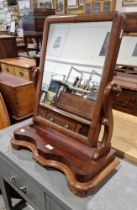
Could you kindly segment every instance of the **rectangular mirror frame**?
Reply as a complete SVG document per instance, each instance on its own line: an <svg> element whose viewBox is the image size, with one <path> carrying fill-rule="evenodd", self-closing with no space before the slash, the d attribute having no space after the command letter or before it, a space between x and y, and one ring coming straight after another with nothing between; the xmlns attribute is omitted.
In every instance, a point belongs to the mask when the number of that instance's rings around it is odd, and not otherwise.
<svg viewBox="0 0 137 210"><path fill-rule="evenodd" d="M88 144L92 146L94 145L93 139L96 139L94 140L95 142L98 135L100 133L96 131L101 119L102 110L104 93L105 89L108 84L112 79L113 75L113 71L115 67L119 48L123 32L122 28L123 26L124 17L118 13L116 12L111 12L109 13L103 13L91 15L73 16L61 16L51 17L47 18L45 24L43 37L42 54L41 62L40 63L39 78L36 95L36 101L34 114L33 119L33 121L45 126L49 125L49 126L53 127L61 132L66 134L78 140L83 142L87 139ZM109 44L105 59L103 71L99 88L99 91L97 97L95 110L94 110L92 122L90 127L89 132L88 138L83 137L76 133L74 133L63 128L57 125L53 125L53 123L46 122L46 120L39 116L38 115L38 110L40 95L40 91L41 87L44 68L46 51L46 47L48 39L48 33L50 24L55 23L67 23L88 22L95 22L98 21L112 21L112 28L111 30Z"/></svg>

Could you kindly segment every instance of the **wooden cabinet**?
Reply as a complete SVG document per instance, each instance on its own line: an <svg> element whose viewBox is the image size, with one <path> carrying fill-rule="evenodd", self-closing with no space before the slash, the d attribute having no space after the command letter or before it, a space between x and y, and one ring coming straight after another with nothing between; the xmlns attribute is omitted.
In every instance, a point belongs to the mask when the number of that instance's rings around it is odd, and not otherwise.
<svg viewBox="0 0 137 210"><path fill-rule="evenodd" d="M121 95L117 97L113 97L113 101L112 104L114 109L124 112L134 115L136 115L137 117L137 91L132 90L128 90L124 88L123 89Z"/></svg>
<svg viewBox="0 0 137 210"><path fill-rule="evenodd" d="M85 7L85 12L87 13L102 12L106 12L115 10L116 2L116 0L94 0L91 2L88 1L90 0L86 0Z"/></svg>
<svg viewBox="0 0 137 210"><path fill-rule="evenodd" d="M33 8L31 9L23 10L19 11L21 12L22 22L24 34L24 38L26 49L27 52L28 50L28 40L29 38L33 38L35 39L37 44L37 48L36 51L39 52L40 50L39 44L43 42L42 41L43 31L45 18L50 15L55 15L55 11L54 9L42 8Z"/></svg>
<svg viewBox="0 0 137 210"><path fill-rule="evenodd" d="M1 93L2 93L6 104L9 112L13 119L19 120L32 114L33 112L34 101L35 93L34 85L32 81L25 80L21 78L16 77L9 74L1 73L0 76L0 87Z"/></svg>
<svg viewBox="0 0 137 210"><path fill-rule="evenodd" d="M104 12L113 11L115 9L116 1L114 0L93 0L92 3L92 12Z"/></svg>
<svg viewBox="0 0 137 210"><path fill-rule="evenodd" d="M0 59L9 58L17 57L18 53L16 41L16 37L11 36L7 35L0 35Z"/></svg>
<svg viewBox="0 0 137 210"><path fill-rule="evenodd" d="M123 14L126 15L126 22L124 30L125 33L131 33L131 34L135 32L137 32L137 12L132 12L128 13L129 12Z"/></svg>
<svg viewBox="0 0 137 210"><path fill-rule="evenodd" d="M117 84L122 87L122 91L120 95L118 96L113 96L112 100L112 104L113 108L114 109L127 113L137 116L137 76L134 70L134 74L133 75L133 70L129 70L127 68L127 72L129 72L131 71L132 74L128 74L124 72L125 73L117 73L116 77L115 75L113 81ZM119 69L122 71L126 71L126 67L125 69Z"/></svg>
<svg viewBox="0 0 137 210"><path fill-rule="evenodd" d="M26 32L43 32L45 18L50 15L55 15L55 11L54 9L40 8L35 8L31 9L27 9L20 11L22 15L22 22L23 26L24 34L26 34Z"/></svg>
<svg viewBox="0 0 137 210"><path fill-rule="evenodd" d="M14 75L14 66L13 66L6 64L2 63L1 66L1 71L5 73L8 73Z"/></svg>
<svg viewBox="0 0 137 210"><path fill-rule="evenodd" d="M8 73L13 75L16 76L29 80L33 80L33 73L36 63L35 65L35 60L33 59L31 59L23 57L15 57L17 58L12 58L4 59L0 60L1 67L1 71L5 73Z"/></svg>

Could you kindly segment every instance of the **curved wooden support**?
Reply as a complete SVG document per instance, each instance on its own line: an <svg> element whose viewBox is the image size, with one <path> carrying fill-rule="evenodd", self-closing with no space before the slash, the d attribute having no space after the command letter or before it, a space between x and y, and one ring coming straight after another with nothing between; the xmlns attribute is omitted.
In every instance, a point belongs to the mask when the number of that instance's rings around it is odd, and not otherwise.
<svg viewBox="0 0 137 210"><path fill-rule="evenodd" d="M102 124L104 127L104 129L102 139L98 144L94 154L93 157L96 160L105 155L110 151L111 147L111 141L113 130L113 123L112 106L112 100L111 98L112 94L119 95L121 93L121 89L116 83L112 82L110 82L105 89L104 93L103 108L103 115Z"/></svg>
<svg viewBox="0 0 137 210"><path fill-rule="evenodd" d="M93 178L92 178L88 181L83 183L78 181L74 175L72 171L69 166L56 160L53 160L45 159L43 156L39 155L38 151L35 145L29 142L26 142L26 140L20 140L22 141L17 140L14 138L11 139L11 144L14 149L21 148L19 147L24 147L32 151L33 157L38 163L44 167L50 167L55 168L61 171L65 174L66 174L68 181L68 185L71 191L75 194L81 197L82 197L91 189L95 187L101 183L114 169L119 163L119 160L115 159L111 162L100 172Z"/></svg>

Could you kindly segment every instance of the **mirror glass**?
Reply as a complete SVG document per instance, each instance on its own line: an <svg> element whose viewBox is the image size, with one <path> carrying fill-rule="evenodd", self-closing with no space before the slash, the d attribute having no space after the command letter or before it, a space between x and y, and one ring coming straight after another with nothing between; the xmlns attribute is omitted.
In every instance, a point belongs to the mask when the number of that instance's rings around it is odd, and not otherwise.
<svg viewBox="0 0 137 210"><path fill-rule="evenodd" d="M121 44L119 53L117 61L117 64L121 64L130 65L137 66L137 36L123 36Z"/></svg>
<svg viewBox="0 0 137 210"><path fill-rule="evenodd" d="M41 90L40 103L38 114L46 119L51 121L64 127L64 128L72 130L81 134L85 136L87 131L79 131L84 127L78 128L74 122L78 122L80 126L84 124L88 127L90 123L93 103L95 104L100 83L102 73L111 30L112 25L112 21L106 21L104 22L91 22L69 23L54 23L50 24L49 29L48 39L45 60Z"/></svg>

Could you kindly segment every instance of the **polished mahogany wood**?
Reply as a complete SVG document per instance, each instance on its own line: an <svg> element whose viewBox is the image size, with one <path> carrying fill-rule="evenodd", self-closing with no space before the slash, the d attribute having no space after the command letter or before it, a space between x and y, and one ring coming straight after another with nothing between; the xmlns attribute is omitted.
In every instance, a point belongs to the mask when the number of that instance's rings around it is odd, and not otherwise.
<svg viewBox="0 0 137 210"><path fill-rule="evenodd" d="M126 16L126 20L124 30L125 33L136 32L137 32L137 12L128 12L123 14Z"/></svg>
<svg viewBox="0 0 137 210"><path fill-rule="evenodd" d="M114 74L115 74L114 78L114 82L116 82L122 89L121 94L118 96L113 96L112 101L113 99L113 108L120 111L137 116L137 66L133 65L129 64L131 65L126 64L122 63L124 64L118 64L116 65ZM137 36L137 12L127 12L129 13L124 13L126 17L126 19L124 27L124 35L127 36Z"/></svg>
<svg viewBox="0 0 137 210"><path fill-rule="evenodd" d="M113 109L137 116L137 66L125 65L119 65L121 64L117 65L115 71L115 75L113 79L114 82L122 88L121 94L118 96L113 96L112 99L112 103Z"/></svg>
<svg viewBox="0 0 137 210"><path fill-rule="evenodd" d="M106 13L90 15L78 16L50 17L46 19L43 38L42 55L39 74L40 75L37 89L35 111L33 118L33 122L31 125L27 125L15 131L14 136L11 140L12 147L16 149L23 147L30 149L33 153L33 158L45 167L54 167L64 172L67 176L68 180L68 184L72 192L80 196L82 196L90 189L94 187L99 183L115 168L118 163L115 159L116 153L111 147L111 140L113 128L113 121L111 99L112 92L117 93L119 90L114 82L112 82L113 73L116 63L119 48L122 36L122 29L125 17L116 12L112 13ZM39 100L41 92L41 86L45 64L46 50L48 35L50 24L67 23L92 22L98 21L112 21L112 29L110 35L109 43L100 84L96 100L91 102L89 117L86 117L89 110L85 110L85 116L84 113L84 99L79 102L83 108L81 113L75 108L79 105L78 103L71 107L71 112L69 105L65 104L65 100L56 101L55 114L57 114L57 109L60 116L59 109L65 107L62 111L72 119L69 115L69 113L73 116L78 113L77 118L88 118L84 120L90 121L88 137L83 136L78 133L56 124L54 122L46 120L46 119L39 115L39 110L40 102ZM103 135L99 138L100 131L102 126L104 127ZM71 99L69 93L67 96L69 102ZM73 103L77 100L73 99ZM89 104L85 105L89 107Z"/></svg>

